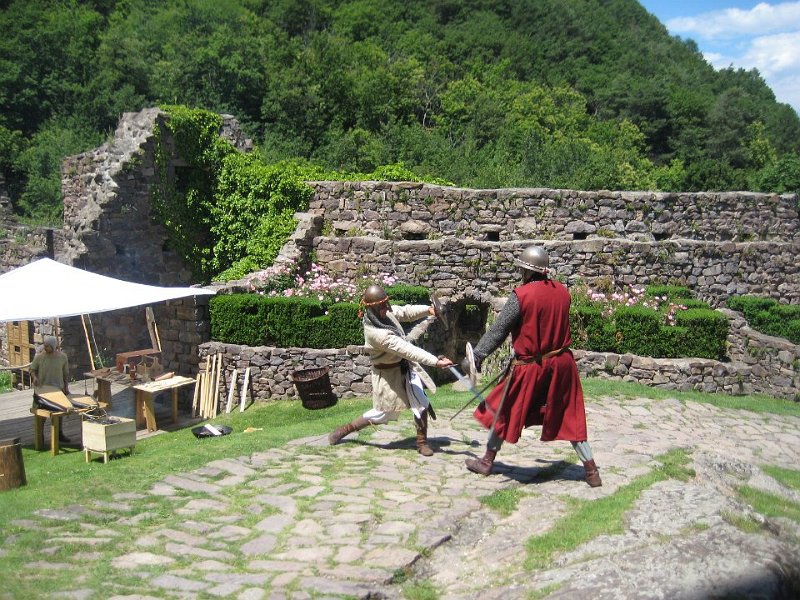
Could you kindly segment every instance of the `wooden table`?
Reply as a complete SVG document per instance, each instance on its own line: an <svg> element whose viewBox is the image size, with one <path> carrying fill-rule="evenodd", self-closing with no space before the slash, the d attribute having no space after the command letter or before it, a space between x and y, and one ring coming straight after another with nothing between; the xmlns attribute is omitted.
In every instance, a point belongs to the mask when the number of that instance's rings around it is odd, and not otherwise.
<svg viewBox="0 0 800 600"><path fill-rule="evenodd" d="M71 397L78 399L86 406L94 404L94 399L88 396L67 396L60 389L50 386L42 386L36 389L36 393L42 398L46 399L54 405L62 407L62 410L52 410L42 407L32 407L31 412L33 416L34 440L34 450L41 450L43 446L43 431L45 419L50 419L51 454L55 456L59 453L59 436L61 424L61 418L71 413L85 413L93 408L78 408L70 402Z"/></svg>
<svg viewBox="0 0 800 600"><path fill-rule="evenodd" d="M155 431L157 427L153 399L157 393L172 390L172 422L177 423L177 412L178 388L195 383L195 379L183 376L174 376L163 380L137 384L133 385L135 395L134 402L136 409L136 418L137 426L145 425L149 431Z"/></svg>

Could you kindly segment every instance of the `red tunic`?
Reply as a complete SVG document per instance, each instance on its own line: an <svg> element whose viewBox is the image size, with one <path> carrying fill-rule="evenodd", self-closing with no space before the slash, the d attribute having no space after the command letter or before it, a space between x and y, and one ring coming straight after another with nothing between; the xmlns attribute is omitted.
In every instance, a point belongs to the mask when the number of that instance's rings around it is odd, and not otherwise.
<svg viewBox="0 0 800 600"><path fill-rule="evenodd" d="M516 443L524 427L542 425L541 440L586 441L587 435L584 400L576 363L570 350L565 350L557 356L513 367L509 376L501 380L491 391L486 400L475 409L474 416L485 428L490 428L508 378L511 377L505 402L495 424L497 435L506 442ZM511 331L512 343L516 359L526 361L570 345L569 311L571 300L568 290L561 283L550 280L528 282L514 290L519 304L521 317L517 326Z"/></svg>

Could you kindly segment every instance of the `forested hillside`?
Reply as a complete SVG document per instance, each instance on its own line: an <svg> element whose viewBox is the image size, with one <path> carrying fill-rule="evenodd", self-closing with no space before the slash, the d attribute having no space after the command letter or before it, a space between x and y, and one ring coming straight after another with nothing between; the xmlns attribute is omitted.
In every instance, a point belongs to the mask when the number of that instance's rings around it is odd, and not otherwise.
<svg viewBox="0 0 800 600"><path fill-rule="evenodd" d="M788 105L779 104L757 72L728 69L717 72L705 62L693 42L676 39L634 0L165 0L159 3L146 0L0 0L0 167L17 213L30 217L57 220L60 208L59 167L62 157L100 145L123 113L159 104L177 104L234 114L257 144L265 162L300 157L328 169L365 173L398 162L422 178L439 178L467 187L560 187L580 189L615 189L800 191L800 118Z"/></svg>

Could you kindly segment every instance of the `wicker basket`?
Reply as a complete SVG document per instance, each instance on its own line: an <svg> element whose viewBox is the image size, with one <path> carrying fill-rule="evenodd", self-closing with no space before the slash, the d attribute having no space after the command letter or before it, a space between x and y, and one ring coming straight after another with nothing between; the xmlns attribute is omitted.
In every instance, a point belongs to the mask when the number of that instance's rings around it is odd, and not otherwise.
<svg viewBox="0 0 800 600"><path fill-rule="evenodd" d="M293 372L291 378L297 390L302 402L304 408L312 410L327 408L335 405L338 400L337 396L333 392L329 376L329 368L326 367L297 370Z"/></svg>

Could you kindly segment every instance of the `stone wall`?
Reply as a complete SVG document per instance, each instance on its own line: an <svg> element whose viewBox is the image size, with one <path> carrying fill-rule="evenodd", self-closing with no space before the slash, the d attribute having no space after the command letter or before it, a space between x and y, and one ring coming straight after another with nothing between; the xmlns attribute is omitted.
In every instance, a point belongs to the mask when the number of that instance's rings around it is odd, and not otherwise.
<svg viewBox="0 0 800 600"><path fill-rule="evenodd" d="M797 196L738 192L710 193L666 193L556 190L533 188L476 190L415 183L373 182L311 182L316 192L309 211L325 215L335 235L350 235L354 232L385 239L451 238L498 241L537 239L578 240L590 235L638 240L656 240L675 239L746 242L760 240L791 241L800 238Z"/></svg>
<svg viewBox="0 0 800 600"><path fill-rule="evenodd" d="M511 259L534 240L548 249L556 275L569 283L605 281L620 284L680 284L691 288L697 296L718 308L732 294L756 294L794 303L800 302L800 223L795 195L739 194L657 194L642 192L584 192L557 190L466 190L419 184L372 182L313 182L316 192L308 212L301 215L293 238L284 248L278 261L303 263L313 250L314 261L347 279L390 272L406 283L431 287L446 298L446 309L457 322L466 303L494 316L520 279ZM797 346L751 331L739 314L727 311L731 325L729 362L698 359L658 359L576 351L581 374L632 380L669 389L711 391L734 394L763 393L795 400L800 382L800 359ZM289 375L293 369L329 366L336 391L345 398L370 386L363 355L353 350L247 349L224 350L229 371L250 361L254 350L262 354L252 376L256 398L294 397ZM481 331L465 331L462 322L447 332L428 323L421 343L430 351L460 359L466 341L476 342ZM220 293L248 291L245 280L217 286ZM484 316L479 324L483 328L491 316Z"/></svg>
<svg viewBox="0 0 800 600"><path fill-rule="evenodd" d="M583 192L560 190L467 190L415 184L315 182L317 192L309 211L324 216L322 231L331 233L314 240L315 261L346 277L389 272L408 283L435 288L447 297L468 285L506 296L519 280L511 259L534 240L548 249L552 266L559 277L570 283L603 279L619 284L680 284L691 288L698 297L718 307L731 295L752 294L774 297L782 302L800 303L800 220L796 196L745 193L693 194L657 194L645 192Z"/></svg>
<svg viewBox="0 0 800 600"><path fill-rule="evenodd" d="M800 241L785 243L773 241L751 242L710 242L691 240L671 240L651 242L599 238L576 241L523 240L503 242L490 242L452 238L414 241L408 240L398 241L361 237L318 237L314 244L316 262L347 278L367 274L392 273L404 282L432 288L448 297L468 286L489 290L492 294L507 295L519 282L519 272L511 260L534 241L547 249L556 276L568 283L605 281L621 285L679 284L691 288L697 297L719 307L731 295L750 294L773 297L783 302L800 303Z"/></svg>

